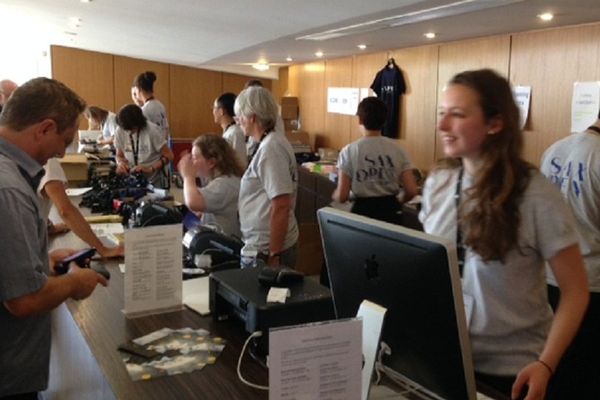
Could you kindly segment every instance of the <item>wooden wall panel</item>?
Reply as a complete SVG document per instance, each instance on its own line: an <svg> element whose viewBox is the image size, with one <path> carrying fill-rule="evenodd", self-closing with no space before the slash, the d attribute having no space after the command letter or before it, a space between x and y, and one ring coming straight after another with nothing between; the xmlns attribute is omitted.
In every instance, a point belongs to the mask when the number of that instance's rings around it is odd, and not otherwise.
<svg viewBox="0 0 600 400"><path fill-rule="evenodd" d="M600 24L516 34L512 37L511 82L516 85L532 86L532 92L529 116L525 134L525 158L537 166L545 149L552 143L570 133L571 104L574 81L593 81L600 80Z"/></svg>
<svg viewBox="0 0 600 400"><path fill-rule="evenodd" d="M325 129L323 133L323 146L340 149L351 141L351 125L357 124L357 118L353 116L327 112L326 94L329 87L351 87L352 83L352 74L353 58L340 58L342 59L328 60L325 63L325 75L324 92L325 100L324 104L325 120Z"/></svg>
<svg viewBox="0 0 600 400"><path fill-rule="evenodd" d="M95 105L110 110L114 110L114 90L112 85L113 77L113 57L108 54L86 51L72 48L57 46L51 46L52 72L53 78L62 82L79 94L89 105ZM81 129L87 129L87 120L81 118L80 125Z"/></svg>
<svg viewBox="0 0 600 400"><path fill-rule="evenodd" d="M299 80L297 86L291 84L290 79L290 88L294 88L298 90L297 95L299 98L299 110L302 130L309 132L312 142L316 143L316 147L322 147L330 145L328 139L324 136L325 128L326 93L325 82L325 61L317 61L302 65L298 76Z"/></svg>
<svg viewBox="0 0 600 400"><path fill-rule="evenodd" d="M154 83L154 89L155 97L162 102L166 109L171 129L172 136L177 137L177 131L173 129L173 123L171 119L169 91L170 84L169 79L169 64L119 56L114 56L114 93L115 113L124 105L132 103L131 94L131 88L135 77L140 73L147 71L152 71L156 74L157 79Z"/></svg>
<svg viewBox="0 0 600 400"><path fill-rule="evenodd" d="M170 70L171 128L176 138L194 138L206 132L221 133L221 128L213 121L212 110L214 99L223 92L222 73L175 65L171 65Z"/></svg>
<svg viewBox="0 0 600 400"><path fill-rule="evenodd" d="M289 72L288 67L281 67L278 74L279 78L278 80L273 80L271 89L273 94L278 102L279 104L282 97L289 95L288 90L288 80Z"/></svg>
<svg viewBox="0 0 600 400"><path fill-rule="evenodd" d="M394 50L390 54L402 70L407 87L407 93L402 97L400 116L400 134L399 143L408 153L413 164L421 170L428 171L434 162L435 153L437 102L436 104L437 82L438 46L425 46L421 47Z"/></svg>
<svg viewBox="0 0 600 400"><path fill-rule="evenodd" d="M237 94L243 90L246 83L250 80L258 78L249 76L230 73L223 72L222 85L222 93L231 92ZM270 90L271 88L271 80L267 79L260 79L264 87Z"/></svg>
<svg viewBox="0 0 600 400"><path fill-rule="evenodd" d="M288 67L288 81L287 92L289 96L299 96L303 65L304 64L298 64L300 65L295 65Z"/></svg>
<svg viewBox="0 0 600 400"><path fill-rule="evenodd" d="M449 43L440 45L439 50L438 91L437 99L439 104L443 90L448 82L456 73L468 70L486 68L490 68L495 70L508 78L509 72L510 50L511 39L510 35L497 36ZM436 139L436 159L443 157L443 152L441 146Z"/></svg>
<svg viewBox="0 0 600 400"><path fill-rule="evenodd" d="M388 56L387 52L381 52L375 53L355 56L353 60L352 83L351 87L360 88L369 88L373 81L377 72L383 68L387 62ZM356 119L351 123L350 142L359 139L361 136L357 119Z"/></svg>

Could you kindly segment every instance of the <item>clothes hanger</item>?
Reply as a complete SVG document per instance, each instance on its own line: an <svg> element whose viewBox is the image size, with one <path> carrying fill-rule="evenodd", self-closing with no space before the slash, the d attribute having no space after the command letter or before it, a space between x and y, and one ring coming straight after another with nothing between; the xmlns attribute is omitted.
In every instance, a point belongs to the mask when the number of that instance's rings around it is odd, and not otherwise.
<svg viewBox="0 0 600 400"><path fill-rule="evenodd" d="M391 58L388 58L387 67L391 69L395 67L396 66L395 59L393 57L389 57Z"/></svg>

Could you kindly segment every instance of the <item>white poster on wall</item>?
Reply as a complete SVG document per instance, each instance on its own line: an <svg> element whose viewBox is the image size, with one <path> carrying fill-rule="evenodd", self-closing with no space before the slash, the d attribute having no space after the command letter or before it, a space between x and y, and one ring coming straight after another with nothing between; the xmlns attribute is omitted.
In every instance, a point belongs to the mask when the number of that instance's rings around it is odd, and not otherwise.
<svg viewBox="0 0 600 400"><path fill-rule="evenodd" d="M374 94L371 94L371 89L369 88L360 88L360 94L359 101L362 101L364 98L374 96Z"/></svg>
<svg viewBox="0 0 600 400"><path fill-rule="evenodd" d="M574 82L571 116L571 132L581 132L585 130L596 121L600 107L600 81L596 81L592 82Z"/></svg>
<svg viewBox="0 0 600 400"><path fill-rule="evenodd" d="M327 95L327 112L332 113L336 113L348 115L355 115L358 105L360 96L360 92L358 88L336 87L329 87Z"/></svg>
<svg viewBox="0 0 600 400"><path fill-rule="evenodd" d="M527 121L530 106L531 92L531 86L513 86L513 95L516 103L519 108L520 116L520 129L524 129Z"/></svg>
<svg viewBox="0 0 600 400"><path fill-rule="evenodd" d="M327 95L327 112L332 113L340 113L341 108L342 94L342 88L333 87L329 87Z"/></svg>

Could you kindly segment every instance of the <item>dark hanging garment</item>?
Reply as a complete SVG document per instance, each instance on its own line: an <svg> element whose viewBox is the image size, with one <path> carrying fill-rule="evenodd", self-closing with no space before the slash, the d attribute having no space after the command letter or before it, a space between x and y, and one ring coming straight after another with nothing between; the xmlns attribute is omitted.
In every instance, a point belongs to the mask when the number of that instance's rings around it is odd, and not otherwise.
<svg viewBox="0 0 600 400"><path fill-rule="evenodd" d="M387 118L382 133L385 137L398 138L399 134L400 105L401 95L405 93L406 87L402 72L393 59L390 59L385 67L378 72L371 86L371 88L386 105L388 110Z"/></svg>

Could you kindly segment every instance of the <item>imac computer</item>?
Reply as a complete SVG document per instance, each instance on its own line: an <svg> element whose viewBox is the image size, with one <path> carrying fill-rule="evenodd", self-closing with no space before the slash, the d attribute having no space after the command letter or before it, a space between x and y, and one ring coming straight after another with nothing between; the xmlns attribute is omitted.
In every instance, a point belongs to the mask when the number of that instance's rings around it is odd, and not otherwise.
<svg viewBox="0 0 600 400"><path fill-rule="evenodd" d="M399 226L367 218L331 208L324 208L317 211L334 304L337 319L355 316L361 302L366 299L387 308L381 339L391 348L391 354L383 357L384 368L387 374L408 383L427 397L435 399L460 400L475 400L477 395L459 273L457 263L455 245L441 238Z"/></svg>

